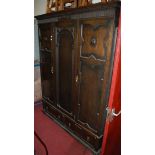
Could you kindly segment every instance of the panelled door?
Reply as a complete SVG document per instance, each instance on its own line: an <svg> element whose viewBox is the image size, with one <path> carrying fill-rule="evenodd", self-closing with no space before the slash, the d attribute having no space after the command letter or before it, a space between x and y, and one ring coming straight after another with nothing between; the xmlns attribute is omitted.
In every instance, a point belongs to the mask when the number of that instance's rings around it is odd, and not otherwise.
<svg viewBox="0 0 155 155"><path fill-rule="evenodd" d="M51 24L51 23L48 23L44 24L40 24L39 27L39 31L40 49L40 62L42 85L42 94L43 98L47 99L48 100L52 102L50 103L56 104L56 84L55 79L56 75L55 68L55 32L54 25Z"/></svg>
<svg viewBox="0 0 155 155"><path fill-rule="evenodd" d="M74 110L73 97L73 93L74 85L73 87L74 79L74 64L76 44L77 39L76 38L76 22L75 22L71 20L63 19L56 23L56 43L57 47L56 49L57 57L56 55L57 67L57 99L58 101L57 106L64 112L68 115L72 117L74 116Z"/></svg>
<svg viewBox="0 0 155 155"><path fill-rule="evenodd" d="M103 133L103 127L105 120L103 120L106 116L106 108L108 91L110 75L111 69L110 71L111 66L112 50L112 41L114 29L114 24L113 19L107 18L96 18L90 19L80 20L80 23L78 31L79 37L79 45L80 43L78 59L79 60L78 67L79 84L78 91L79 91L77 120L79 124L83 125L91 131L99 135Z"/></svg>

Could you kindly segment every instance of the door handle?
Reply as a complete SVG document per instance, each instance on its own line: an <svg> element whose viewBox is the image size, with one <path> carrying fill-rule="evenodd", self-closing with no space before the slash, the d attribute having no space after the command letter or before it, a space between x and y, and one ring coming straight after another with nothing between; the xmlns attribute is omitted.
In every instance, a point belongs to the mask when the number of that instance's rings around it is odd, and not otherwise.
<svg viewBox="0 0 155 155"><path fill-rule="evenodd" d="M107 112L107 119L106 117L107 121L112 122L112 120L115 118L113 117L117 117L121 114L121 110L117 113L115 113L115 108L112 109L112 110L108 107L106 108Z"/></svg>
<svg viewBox="0 0 155 155"><path fill-rule="evenodd" d="M115 109L112 109L112 115L116 117L120 115L121 114L121 110L117 113L115 113Z"/></svg>
<svg viewBox="0 0 155 155"><path fill-rule="evenodd" d="M77 84L78 81L78 75L76 75L75 80Z"/></svg>
<svg viewBox="0 0 155 155"><path fill-rule="evenodd" d="M51 70L52 75L54 72L54 67L52 65Z"/></svg>

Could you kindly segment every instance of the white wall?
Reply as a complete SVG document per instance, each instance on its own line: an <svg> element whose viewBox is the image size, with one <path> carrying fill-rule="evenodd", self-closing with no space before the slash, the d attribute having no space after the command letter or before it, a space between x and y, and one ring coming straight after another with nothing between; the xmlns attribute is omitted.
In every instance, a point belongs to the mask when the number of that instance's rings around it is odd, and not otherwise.
<svg viewBox="0 0 155 155"><path fill-rule="evenodd" d="M47 0L34 0L34 16L44 14L46 13L46 6Z"/></svg>
<svg viewBox="0 0 155 155"><path fill-rule="evenodd" d="M34 0L34 16L41 15L41 14L45 14L46 12L46 4L47 0ZM34 60L38 60L39 62L39 49L38 34L38 28L36 19L34 19Z"/></svg>
<svg viewBox="0 0 155 155"><path fill-rule="evenodd" d="M93 3L97 3L102 1L101 0L92 0Z"/></svg>
<svg viewBox="0 0 155 155"><path fill-rule="evenodd" d="M38 28L37 21L38 20L34 19L34 61L39 61L39 46L38 33Z"/></svg>

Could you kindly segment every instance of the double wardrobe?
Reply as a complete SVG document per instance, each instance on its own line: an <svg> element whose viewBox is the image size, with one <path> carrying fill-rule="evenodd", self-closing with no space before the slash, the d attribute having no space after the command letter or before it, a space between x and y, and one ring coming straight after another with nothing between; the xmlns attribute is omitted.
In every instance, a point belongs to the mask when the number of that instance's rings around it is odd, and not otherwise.
<svg viewBox="0 0 155 155"><path fill-rule="evenodd" d="M117 34L118 22L120 11L120 2L112 2L110 3L101 3L80 8L72 9L41 15L35 17L38 23L39 43L40 57L41 79L42 92L43 110L51 119L53 119L68 132L82 143L88 147L94 152L99 152L102 144L102 142L107 113L106 109L108 105L114 59Z"/></svg>

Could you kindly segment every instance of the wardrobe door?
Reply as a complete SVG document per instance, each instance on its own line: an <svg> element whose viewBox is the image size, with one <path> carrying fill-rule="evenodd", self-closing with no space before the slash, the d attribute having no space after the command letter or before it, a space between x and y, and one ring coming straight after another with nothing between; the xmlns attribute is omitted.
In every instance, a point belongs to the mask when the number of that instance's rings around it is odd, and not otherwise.
<svg viewBox="0 0 155 155"><path fill-rule="evenodd" d="M79 32L80 36L79 37L80 48L79 49L79 67L78 71L79 75L78 75L80 80L79 83L78 111L77 115L77 119L78 123L84 126L94 133L98 134L102 133L104 123L106 115L106 106L107 102L108 90L110 78L110 72L112 57L112 44L113 40L112 40L114 32L114 24L113 19L107 18L96 18L94 19L80 20Z"/></svg>
<svg viewBox="0 0 155 155"><path fill-rule="evenodd" d="M57 74L57 98L58 102L57 106L64 112L68 115L71 116L73 116L73 102L72 104L73 98L73 90L74 70L74 58L76 39L76 25L74 21L65 19L67 20L61 20L58 22L57 23L56 31L57 41Z"/></svg>
<svg viewBox="0 0 155 155"><path fill-rule="evenodd" d="M42 94L43 98L49 100L51 104L56 104L56 85L55 78L56 74L55 65L55 32L54 25L50 23L46 23L48 24L40 24L39 27L40 48L40 65L41 71L42 89Z"/></svg>

